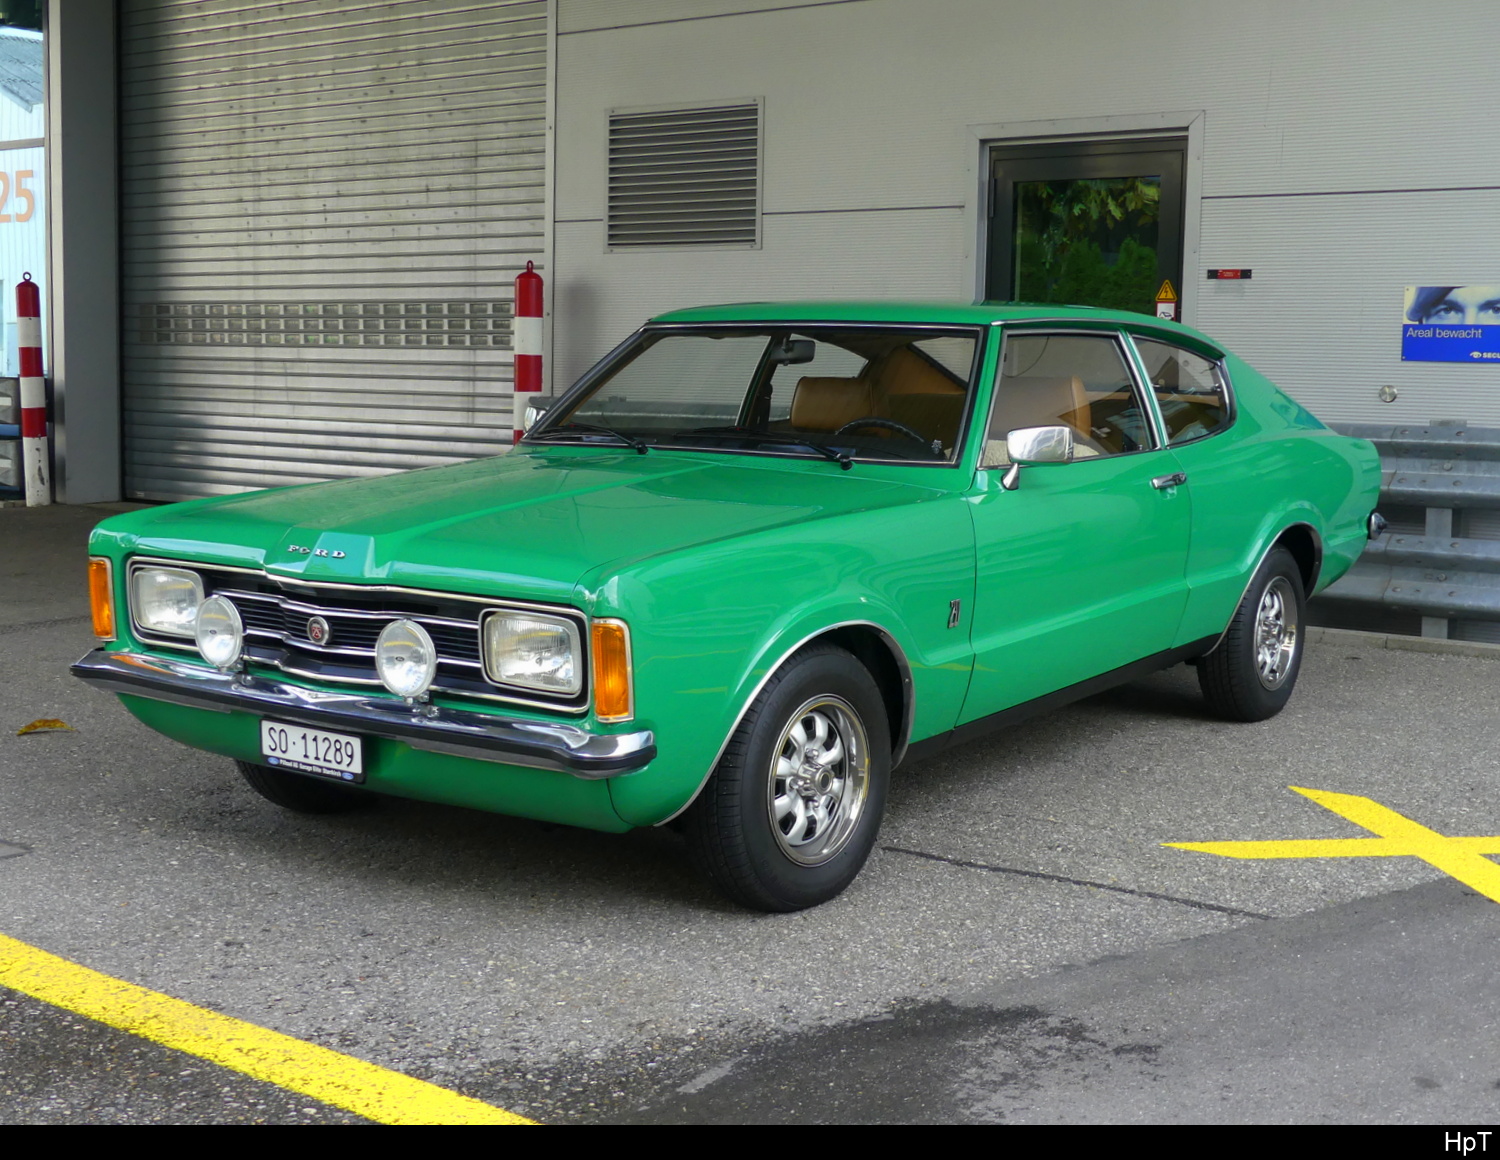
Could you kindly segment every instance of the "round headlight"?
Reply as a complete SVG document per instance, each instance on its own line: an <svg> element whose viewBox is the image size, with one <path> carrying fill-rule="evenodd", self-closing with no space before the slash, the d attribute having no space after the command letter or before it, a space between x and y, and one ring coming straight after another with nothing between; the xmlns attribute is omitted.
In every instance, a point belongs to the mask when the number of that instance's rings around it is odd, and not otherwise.
<svg viewBox="0 0 1500 1160"><path fill-rule="evenodd" d="M208 662L221 669L231 668L240 658L243 645L243 625L238 611L231 602L221 596L213 596L203 601L197 609L194 627L194 634L199 651Z"/></svg>
<svg viewBox="0 0 1500 1160"><path fill-rule="evenodd" d="M425 693L434 681L437 669L437 652L431 637L425 629L414 621L403 619L389 623L382 631L376 643L375 658L377 673L387 689L403 698L415 698Z"/></svg>

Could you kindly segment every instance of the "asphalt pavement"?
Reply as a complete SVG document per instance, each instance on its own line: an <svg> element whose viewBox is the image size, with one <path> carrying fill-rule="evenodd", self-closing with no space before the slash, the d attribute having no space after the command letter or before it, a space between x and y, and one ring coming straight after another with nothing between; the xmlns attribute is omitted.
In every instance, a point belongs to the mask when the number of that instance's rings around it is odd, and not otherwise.
<svg viewBox="0 0 1500 1160"><path fill-rule="evenodd" d="M545 1122L1407 1123L1446 1126L1492 1120L1500 1103L1500 996L1492 947L1500 926L1498 904L1416 856L1235 860L1162 843L1359 838L1367 831L1288 787L1366 797L1442 836L1500 836L1500 651L1315 630L1292 704L1272 722L1233 726L1205 716L1191 668L1175 668L897 772L877 855L846 895L812 911L773 917L734 909L696 879L672 830L611 836L399 800L334 819L289 815L257 798L227 763L155 736L66 670L90 646L82 540L109 508L0 509L0 933L144 987L439 1084ZM349 1114L0 988L0 1122L342 1122ZM17 735L39 718L69 726Z"/></svg>

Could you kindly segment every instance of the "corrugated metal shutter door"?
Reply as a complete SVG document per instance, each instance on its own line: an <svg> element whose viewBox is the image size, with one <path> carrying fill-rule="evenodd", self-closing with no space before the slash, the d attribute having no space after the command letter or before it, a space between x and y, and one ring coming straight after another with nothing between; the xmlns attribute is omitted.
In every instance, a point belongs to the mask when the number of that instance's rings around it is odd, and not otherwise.
<svg viewBox="0 0 1500 1160"><path fill-rule="evenodd" d="M377 4L338 0L122 0L121 119L126 491L132 498L175 499L455 461L502 450L511 444L510 316L513 279L528 258L541 263L543 241L546 0L409 0Z"/></svg>

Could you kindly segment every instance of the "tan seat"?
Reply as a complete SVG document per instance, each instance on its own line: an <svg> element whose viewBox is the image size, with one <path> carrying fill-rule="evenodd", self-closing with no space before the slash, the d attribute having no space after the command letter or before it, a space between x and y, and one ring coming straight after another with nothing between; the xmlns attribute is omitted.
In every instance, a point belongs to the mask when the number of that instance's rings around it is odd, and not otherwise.
<svg viewBox="0 0 1500 1160"><path fill-rule="evenodd" d="M1040 426L1065 425L1073 428L1076 439L1090 438L1090 405L1082 380L1077 376L1003 378L1000 383L990 428L992 434L1001 437L1013 430Z"/></svg>
<svg viewBox="0 0 1500 1160"><path fill-rule="evenodd" d="M790 415L790 424L797 429L831 432L856 419L877 415L874 389L870 381L864 378L826 377L807 376L799 379L794 391Z"/></svg>
<svg viewBox="0 0 1500 1160"><path fill-rule="evenodd" d="M999 386L981 466L989 467L1009 465L1005 436L1011 431L1035 427L1061 425L1071 427L1075 438L1075 458L1097 457L1099 450L1092 439L1089 401L1082 380L1077 376L1041 377L1002 377Z"/></svg>
<svg viewBox="0 0 1500 1160"><path fill-rule="evenodd" d="M860 376L843 378L807 376L798 381L793 396L789 423L796 429L832 432L861 418L888 418L913 430L929 443L936 441L946 449L956 444L966 398L965 389L926 359L904 347L895 349L875 361ZM873 426L864 434L894 438L896 433Z"/></svg>
<svg viewBox="0 0 1500 1160"><path fill-rule="evenodd" d="M907 347L897 347L868 367L866 373L874 385L877 397L889 397L909 395L927 395L964 396L965 389L931 362Z"/></svg>
<svg viewBox="0 0 1500 1160"><path fill-rule="evenodd" d="M964 394L933 393L894 394L887 399L889 418L914 430L928 443L937 442L945 449L952 449L957 442L966 398Z"/></svg>

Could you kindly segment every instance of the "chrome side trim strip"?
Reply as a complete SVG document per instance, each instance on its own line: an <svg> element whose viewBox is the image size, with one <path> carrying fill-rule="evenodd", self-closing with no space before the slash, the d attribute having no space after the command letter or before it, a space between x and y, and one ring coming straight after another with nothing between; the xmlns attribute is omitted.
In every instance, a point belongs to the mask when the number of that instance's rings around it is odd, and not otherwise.
<svg viewBox="0 0 1500 1160"><path fill-rule="evenodd" d="M107 691L223 713L240 712L317 727L400 741L416 749L569 774L589 781L629 774L644 768L657 755L653 732L646 730L621 734L597 734L569 724L523 720L435 706L409 707L404 701L367 697L358 693L331 693L239 673L231 673L146 655L97 649L71 667L72 674Z"/></svg>

